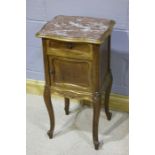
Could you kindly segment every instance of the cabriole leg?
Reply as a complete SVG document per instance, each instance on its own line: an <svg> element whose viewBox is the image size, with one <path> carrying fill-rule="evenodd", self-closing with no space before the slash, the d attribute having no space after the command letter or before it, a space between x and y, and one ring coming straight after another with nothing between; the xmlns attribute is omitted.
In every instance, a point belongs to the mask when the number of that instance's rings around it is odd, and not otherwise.
<svg viewBox="0 0 155 155"><path fill-rule="evenodd" d="M98 137L98 133L99 119L100 115L101 101L101 96L97 93L96 93L94 98L93 105L93 140L95 149L98 150L99 148L100 143L99 142Z"/></svg>
<svg viewBox="0 0 155 155"><path fill-rule="evenodd" d="M69 113L69 107L70 103L69 98L65 98L65 109L64 107L66 115L70 114Z"/></svg>
<svg viewBox="0 0 155 155"><path fill-rule="evenodd" d="M112 84L112 74L110 70L109 75L109 81L108 79L109 82L105 92L105 97L104 102L105 112L108 120L111 120L112 114L109 110L109 101L110 95Z"/></svg>
<svg viewBox="0 0 155 155"><path fill-rule="evenodd" d="M44 99L48 112L50 120L50 129L47 133L49 137L49 138L53 138L53 134L55 125L55 121L53 108L51 100L51 95L50 86L45 86L44 93Z"/></svg>

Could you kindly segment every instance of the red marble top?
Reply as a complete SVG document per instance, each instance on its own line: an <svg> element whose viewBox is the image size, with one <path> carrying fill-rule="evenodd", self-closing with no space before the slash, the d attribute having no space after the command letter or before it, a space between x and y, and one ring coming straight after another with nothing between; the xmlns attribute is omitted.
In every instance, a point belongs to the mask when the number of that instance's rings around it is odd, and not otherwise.
<svg viewBox="0 0 155 155"><path fill-rule="evenodd" d="M98 18L87 17L73 16L66 16L60 15L58 16L57 16L46 24L43 27L37 34L38 37L44 38L48 38L60 40L77 41L77 40L87 42L94 43L98 43L102 42L105 37L106 32L110 34L115 23L113 20L104 19Z"/></svg>

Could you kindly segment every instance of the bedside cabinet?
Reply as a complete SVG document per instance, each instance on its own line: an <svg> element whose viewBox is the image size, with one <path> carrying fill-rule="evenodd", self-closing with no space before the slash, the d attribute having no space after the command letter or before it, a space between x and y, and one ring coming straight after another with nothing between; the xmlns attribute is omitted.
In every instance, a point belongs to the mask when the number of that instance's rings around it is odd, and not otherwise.
<svg viewBox="0 0 155 155"><path fill-rule="evenodd" d="M87 100L92 102L93 108L93 125L92 129L93 135L93 140L95 149L99 149L98 129L100 110L103 102L105 110L106 115L108 120L112 119L111 118L111 114L109 111L109 95L111 90L112 82L112 76L110 68L110 37L113 27L115 23L113 20L101 19L89 17L71 16L57 16L46 24L44 26L35 36L42 38L43 48L44 65L45 75L45 80L44 99L48 112L50 119L50 129L48 132L49 137L52 138L55 124L54 113L51 100L51 93L55 93L63 96L65 104L65 112L68 116L69 112L69 99L74 98L80 100Z"/></svg>

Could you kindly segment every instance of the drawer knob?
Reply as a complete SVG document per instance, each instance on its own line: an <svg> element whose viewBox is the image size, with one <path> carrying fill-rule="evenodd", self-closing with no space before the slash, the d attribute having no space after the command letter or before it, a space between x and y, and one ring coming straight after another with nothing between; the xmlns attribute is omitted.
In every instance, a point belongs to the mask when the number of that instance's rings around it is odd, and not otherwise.
<svg viewBox="0 0 155 155"><path fill-rule="evenodd" d="M67 48L71 49L75 46L74 45L73 43L67 43Z"/></svg>

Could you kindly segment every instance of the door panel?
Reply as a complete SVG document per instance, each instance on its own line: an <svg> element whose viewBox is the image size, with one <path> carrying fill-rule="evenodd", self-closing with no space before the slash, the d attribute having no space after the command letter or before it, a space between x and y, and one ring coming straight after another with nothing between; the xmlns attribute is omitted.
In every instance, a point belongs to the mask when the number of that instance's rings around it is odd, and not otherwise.
<svg viewBox="0 0 155 155"><path fill-rule="evenodd" d="M51 77L51 81L53 85L66 86L64 87L68 86L68 87L72 85L72 86L76 87L80 87L89 88L91 85L91 66L91 62L82 60L72 59L56 57L52 57L51 55L49 62L50 60L50 67L52 75Z"/></svg>

